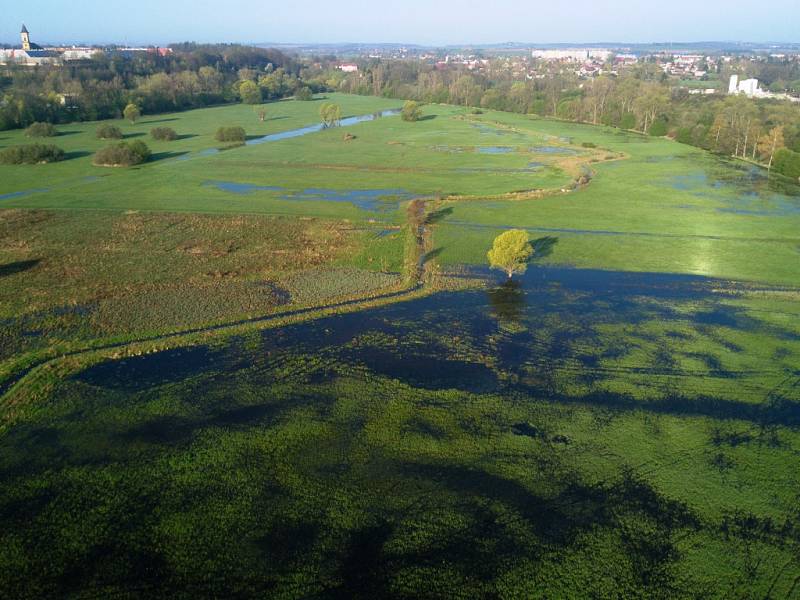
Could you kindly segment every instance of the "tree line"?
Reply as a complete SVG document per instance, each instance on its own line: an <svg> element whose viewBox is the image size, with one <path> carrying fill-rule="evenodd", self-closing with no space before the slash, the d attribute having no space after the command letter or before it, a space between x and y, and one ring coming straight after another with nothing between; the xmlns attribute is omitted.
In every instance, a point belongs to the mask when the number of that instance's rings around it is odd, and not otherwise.
<svg viewBox="0 0 800 600"><path fill-rule="evenodd" d="M128 54L114 51L95 55L92 59L63 65L43 65L33 68L11 65L0 70L0 130L26 127L35 122L61 123L118 118L126 106L132 103L148 114L183 110L242 100L242 92L249 94L250 86L241 89L244 82L253 82L259 94L259 101L278 98L293 94L301 86L298 77L301 65L293 59L276 50L233 45L201 45L186 43L173 46L174 52L166 56L150 53Z"/></svg>

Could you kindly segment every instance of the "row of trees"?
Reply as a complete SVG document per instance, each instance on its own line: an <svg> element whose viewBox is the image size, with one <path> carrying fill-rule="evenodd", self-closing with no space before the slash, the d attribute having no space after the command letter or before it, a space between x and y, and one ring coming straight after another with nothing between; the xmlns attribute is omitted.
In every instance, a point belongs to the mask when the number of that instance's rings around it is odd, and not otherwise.
<svg viewBox="0 0 800 600"><path fill-rule="evenodd" d="M292 94L298 87L299 64L278 51L238 46L198 46L191 43L174 46L175 52L165 57L150 53L97 55L91 60L62 66L54 65L31 68L10 66L0 71L0 130L25 127L35 122L63 123L77 121L119 118L127 105L134 104L147 114L182 110L241 100L240 87L244 81L252 81L260 94L258 101L272 99Z"/></svg>

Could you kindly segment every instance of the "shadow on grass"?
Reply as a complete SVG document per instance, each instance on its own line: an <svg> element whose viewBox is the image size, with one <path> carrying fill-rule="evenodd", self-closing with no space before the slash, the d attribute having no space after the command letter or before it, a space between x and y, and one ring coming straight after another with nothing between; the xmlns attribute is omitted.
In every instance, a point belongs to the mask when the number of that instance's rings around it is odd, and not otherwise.
<svg viewBox="0 0 800 600"><path fill-rule="evenodd" d="M428 215L425 222L430 225L438 223L442 221L453 213L454 211L453 207L447 207L433 212Z"/></svg>
<svg viewBox="0 0 800 600"><path fill-rule="evenodd" d="M189 154L188 151L175 152L167 151L165 152L153 153L150 158L148 162L155 162L164 160L168 159L177 158Z"/></svg>
<svg viewBox="0 0 800 600"><path fill-rule="evenodd" d="M68 131L60 131L57 133L57 137L68 136L79 134L84 132L75 130L72 130Z"/></svg>
<svg viewBox="0 0 800 600"><path fill-rule="evenodd" d="M443 252L444 248L440 247L431 250L424 255L422 259L422 263L426 263L436 258Z"/></svg>
<svg viewBox="0 0 800 600"><path fill-rule="evenodd" d="M0 265L0 277L4 277L24 272L37 266L41 261L41 259L33 259L31 260L19 261Z"/></svg>
<svg viewBox="0 0 800 600"><path fill-rule="evenodd" d="M64 154L64 160L71 160L83 158L87 157L92 155L92 153L88 151L71 151Z"/></svg>
<svg viewBox="0 0 800 600"><path fill-rule="evenodd" d="M143 124L150 124L161 123L177 121L180 119L176 118L165 118L163 119L158 119L145 121L141 121L138 123Z"/></svg>
<svg viewBox="0 0 800 600"><path fill-rule="evenodd" d="M123 139L137 138L144 137L146 134L143 132L138 132L134 133L128 133L123 136Z"/></svg>
<svg viewBox="0 0 800 600"><path fill-rule="evenodd" d="M196 134L183 134L177 136L176 140L182 140L194 138L199 136Z"/></svg>
<svg viewBox="0 0 800 600"><path fill-rule="evenodd" d="M559 241L557 237L546 236L546 237L539 238L531 241L530 244L534 251L532 258L532 260L537 260L552 255L554 247L556 246Z"/></svg>
<svg viewBox="0 0 800 600"><path fill-rule="evenodd" d="M417 120L420 121L428 121L433 120L437 118L437 115L424 115Z"/></svg>

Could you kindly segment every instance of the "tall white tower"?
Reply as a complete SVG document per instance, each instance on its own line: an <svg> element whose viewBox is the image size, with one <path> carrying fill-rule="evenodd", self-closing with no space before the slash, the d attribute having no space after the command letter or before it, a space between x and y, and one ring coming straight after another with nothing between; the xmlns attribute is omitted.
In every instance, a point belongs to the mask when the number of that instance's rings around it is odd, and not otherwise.
<svg viewBox="0 0 800 600"><path fill-rule="evenodd" d="M23 24L21 32L22 49L25 51L30 51L31 49L30 39L30 35L25 25Z"/></svg>

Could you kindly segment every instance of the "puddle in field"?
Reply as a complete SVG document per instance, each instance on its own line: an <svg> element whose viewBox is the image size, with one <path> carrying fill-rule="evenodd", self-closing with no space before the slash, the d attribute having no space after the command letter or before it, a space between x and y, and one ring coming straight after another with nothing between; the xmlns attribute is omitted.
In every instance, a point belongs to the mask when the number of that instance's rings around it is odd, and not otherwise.
<svg viewBox="0 0 800 600"><path fill-rule="evenodd" d="M397 209L401 203L419 196L406 190L398 189L352 190L341 190L318 188L310 188L302 191L283 195L280 199L295 201L348 202L363 210L373 212L389 212Z"/></svg>
<svg viewBox="0 0 800 600"><path fill-rule="evenodd" d="M0 194L0 200L7 200L19 198L34 194L40 193L44 193L50 191L49 189L45 188L41 188L39 189L34 189L15 192Z"/></svg>
<svg viewBox="0 0 800 600"><path fill-rule="evenodd" d="M289 192L284 188L279 186L265 186L254 184L223 181L206 181L203 185L209 187L214 187L222 191L242 195L251 194L255 192L282 192L276 197L282 200L297 201L345 202L350 203L363 210L373 212L389 212L397 209L401 203L419 196L407 190L399 189L345 190L318 188L308 188L301 191Z"/></svg>
<svg viewBox="0 0 800 600"><path fill-rule="evenodd" d="M562 147L558 146L539 146L530 148L530 151L534 153L547 154L552 154L575 155L579 153L575 149Z"/></svg>
<svg viewBox="0 0 800 600"><path fill-rule="evenodd" d="M800 215L800 186L775 177L768 177L764 171L756 167L743 167L725 162L720 168L711 167L704 171L672 176L666 179L667 183L672 189L690 193L697 197L719 201L723 205L715 207L717 212L747 216L789 216Z"/></svg>
<svg viewBox="0 0 800 600"><path fill-rule="evenodd" d="M276 186L262 186L253 184L219 181L208 181L203 183L204 186L209 187L215 187L219 190L238 194L249 194L258 191L280 191L284 189Z"/></svg>
<svg viewBox="0 0 800 600"><path fill-rule="evenodd" d="M506 146L487 146L483 147L477 147L476 152L480 154L506 154L514 152L514 148Z"/></svg>

